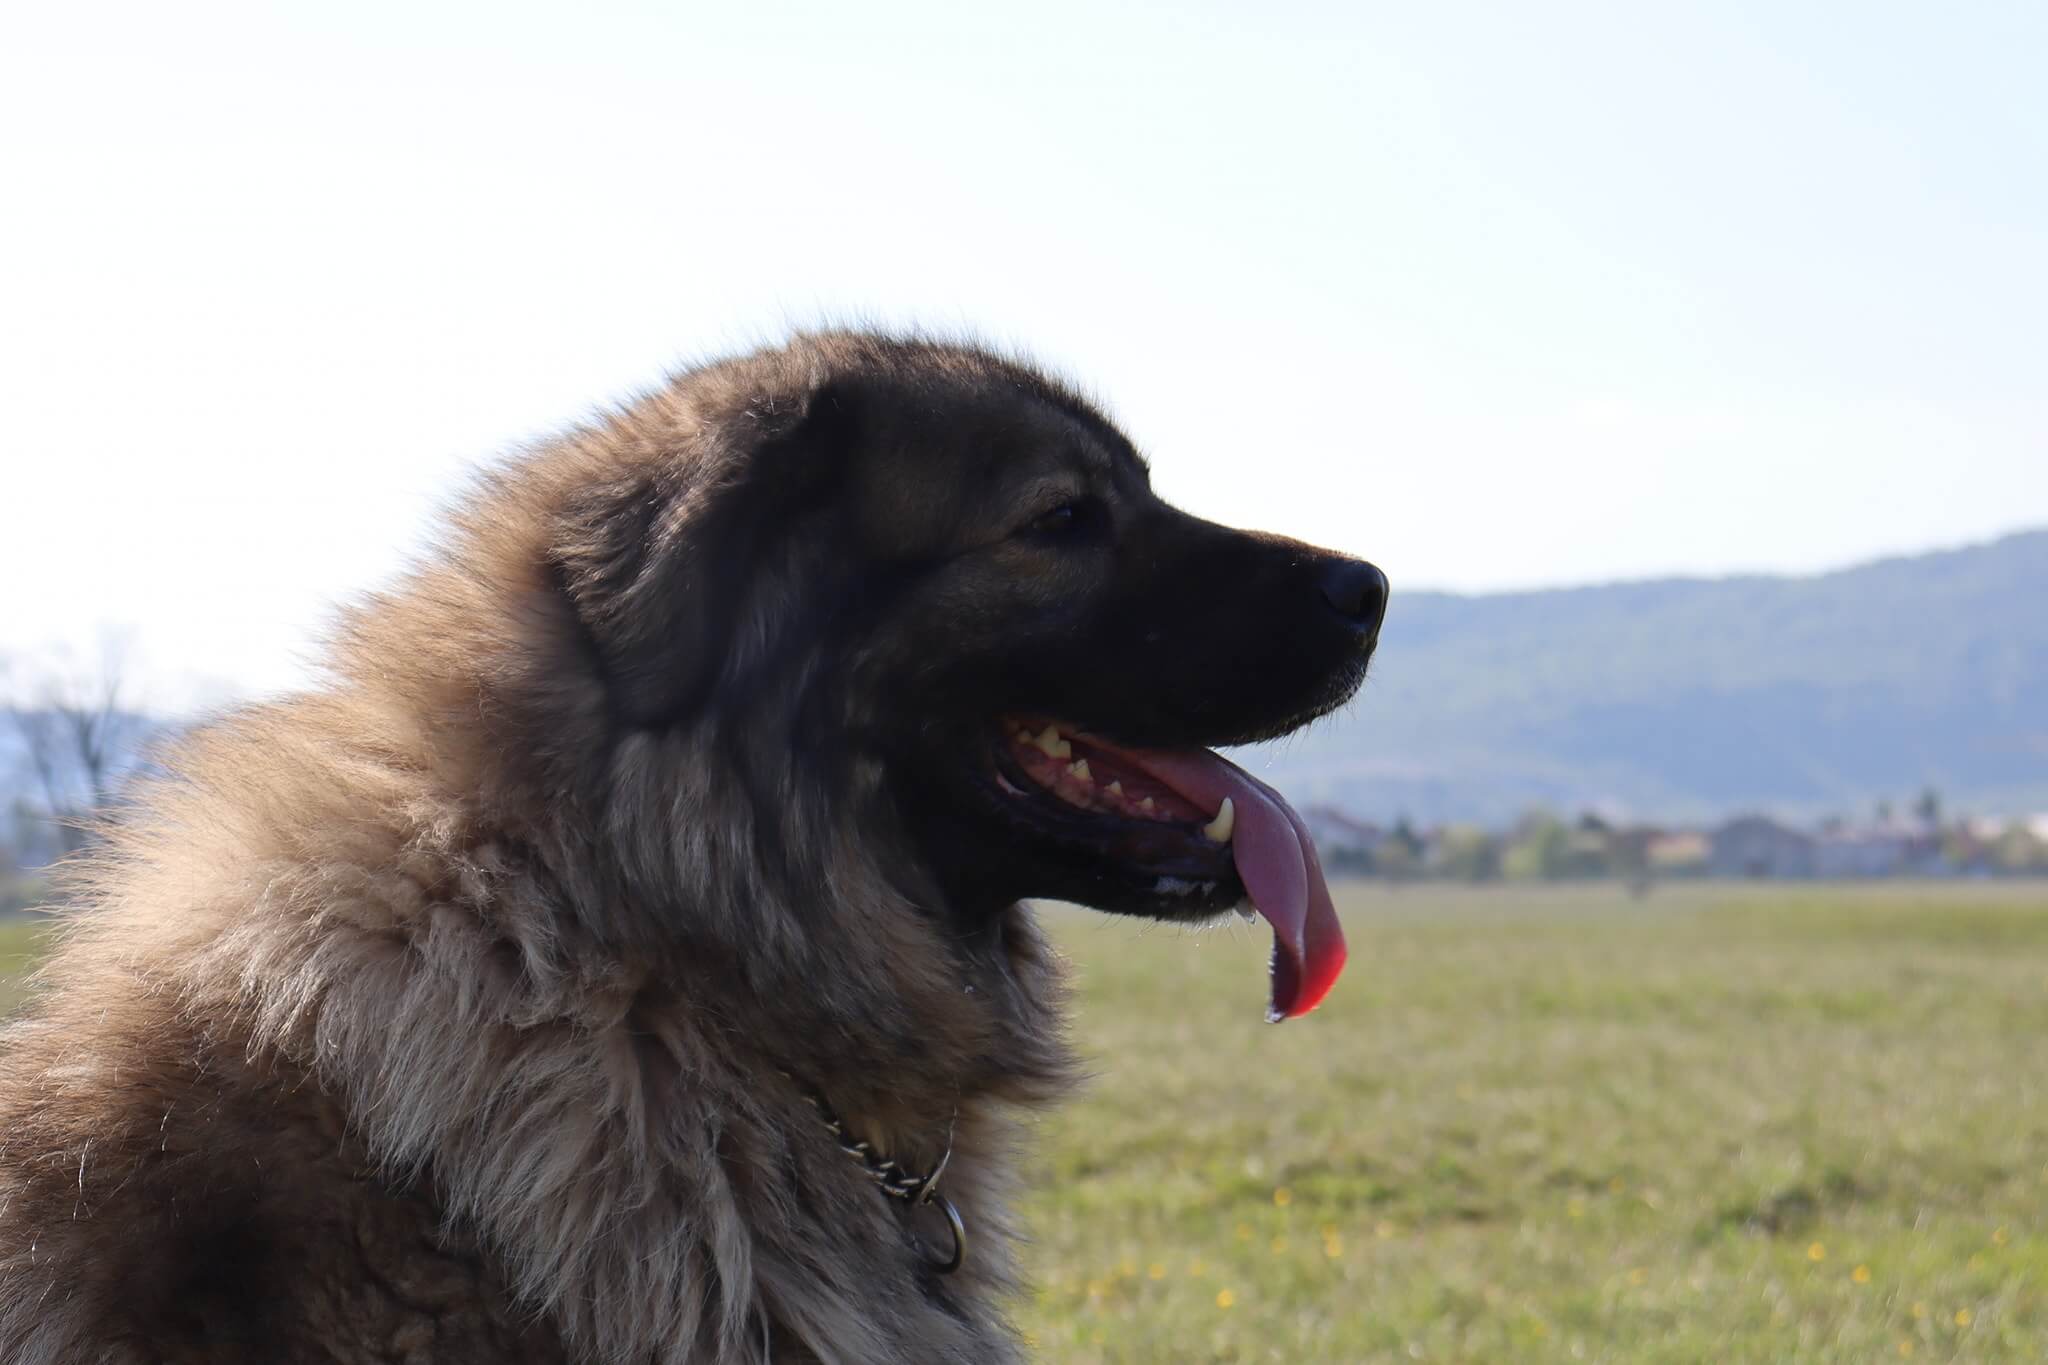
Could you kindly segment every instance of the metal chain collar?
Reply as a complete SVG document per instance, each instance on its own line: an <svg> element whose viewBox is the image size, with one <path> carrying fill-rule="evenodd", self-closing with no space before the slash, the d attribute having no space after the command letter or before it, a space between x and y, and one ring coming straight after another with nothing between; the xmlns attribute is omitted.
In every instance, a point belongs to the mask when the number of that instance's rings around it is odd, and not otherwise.
<svg viewBox="0 0 2048 1365"><path fill-rule="evenodd" d="M948 1258L931 1262L938 1274L950 1274L958 1270L964 1260L967 1238L963 1219L952 1201L936 1188L951 1159L957 1108L949 1125L946 1147L935 1167L922 1177L876 1151L869 1143L854 1136L820 1093L784 1070L783 1076L794 1084L841 1150L855 1159L885 1195L914 1207L935 1203L946 1219L952 1238L952 1252Z"/></svg>

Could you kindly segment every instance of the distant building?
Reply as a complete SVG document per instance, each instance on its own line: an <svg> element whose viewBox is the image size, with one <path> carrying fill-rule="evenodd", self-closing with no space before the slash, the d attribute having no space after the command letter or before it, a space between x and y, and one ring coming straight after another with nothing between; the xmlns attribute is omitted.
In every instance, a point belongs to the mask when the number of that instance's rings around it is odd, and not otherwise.
<svg viewBox="0 0 2048 1365"><path fill-rule="evenodd" d="M1709 867L1714 876L1757 878L1812 877L1815 873L1815 839L1765 816L1752 815L1735 818L1715 829L1709 837L1711 848Z"/></svg>
<svg viewBox="0 0 2048 1365"><path fill-rule="evenodd" d="M1687 830L1670 832L1648 832L1643 862L1648 872L1660 876L1702 875L1707 872L1712 860L1713 847L1709 836L1700 832Z"/></svg>
<svg viewBox="0 0 2048 1365"><path fill-rule="evenodd" d="M1943 830L1933 821L1923 817L1885 819L1869 824L1833 824L1823 828L1815 844L1815 872L1822 877L1879 877L1905 875L1936 875L1950 870L1943 855Z"/></svg>
<svg viewBox="0 0 2048 1365"><path fill-rule="evenodd" d="M1825 878L1855 878L1893 876L1905 870L1910 854L1909 840L1889 830L1873 827L1845 827L1823 832L1813 843L1813 875Z"/></svg>

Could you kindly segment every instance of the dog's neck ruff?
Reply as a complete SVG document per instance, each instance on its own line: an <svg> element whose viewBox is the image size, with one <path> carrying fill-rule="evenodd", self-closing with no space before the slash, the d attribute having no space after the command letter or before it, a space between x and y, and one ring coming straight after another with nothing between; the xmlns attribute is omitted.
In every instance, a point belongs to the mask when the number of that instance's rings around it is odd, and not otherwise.
<svg viewBox="0 0 2048 1365"><path fill-rule="evenodd" d="M921 1176L876 1151L869 1143L854 1136L820 1092L785 1071L783 1075L793 1083L842 1151L857 1160L884 1195L914 1208L935 1203L945 1218L952 1241L951 1255L931 1261L933 1270L943 1275L957 1271L965 1260L967 1239L964 1221L953 1202L936 1188L951 1158L957 1109L949 1126L946 1146L934 1168Z"/></svg>

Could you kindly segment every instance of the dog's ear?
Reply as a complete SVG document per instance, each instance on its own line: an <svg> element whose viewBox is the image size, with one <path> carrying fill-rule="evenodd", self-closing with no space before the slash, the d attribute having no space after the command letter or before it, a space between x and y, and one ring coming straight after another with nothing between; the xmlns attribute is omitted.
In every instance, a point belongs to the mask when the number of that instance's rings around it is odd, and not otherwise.
<svg viewBox="0 0 2048 1365"><path fill-rule="evenodd" d="M733 628L774 544L836 485L852 438L853 404L839 386L820 386L785 412L748 412L718 449L682 468L659 465L575 490L563 506L549 560L555 582L574 610L602 672L616 712L634 726L649 727L678 721L701 709L731 661Z"/></svg>

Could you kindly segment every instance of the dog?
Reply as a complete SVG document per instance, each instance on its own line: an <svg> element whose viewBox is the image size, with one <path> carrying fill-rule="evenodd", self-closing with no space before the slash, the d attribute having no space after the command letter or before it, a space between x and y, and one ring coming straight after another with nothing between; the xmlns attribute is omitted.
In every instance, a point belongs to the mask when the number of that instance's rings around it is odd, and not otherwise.
<svg viewBox="0 0 2048 1365"><path fill-rule="evenodd" d="M1019 1279L1009 1205L1014 1117L1070 1087L1060 968L1025 902L1044 897L1178 923L1248 906L1272 924L1271 1018L1313 1009L1344 965L1344 938L1302 823L1271 788L1207 750L1282 735L1344 703L1363 680L1386 608L1387 579L1362 560L1201 521L1160 501L1130 440L1078 394L1026 364L935 340L831 331L698 368L481 478L408 580L349 609L331 635L320 687L232 712L184 737L85 864L35 1002L0 1041L0 1358L8 1362L1005 1362L1024 1354L1003 1310Z"/></svg>

